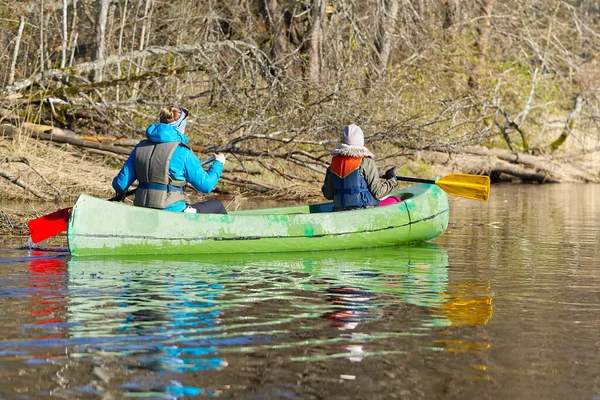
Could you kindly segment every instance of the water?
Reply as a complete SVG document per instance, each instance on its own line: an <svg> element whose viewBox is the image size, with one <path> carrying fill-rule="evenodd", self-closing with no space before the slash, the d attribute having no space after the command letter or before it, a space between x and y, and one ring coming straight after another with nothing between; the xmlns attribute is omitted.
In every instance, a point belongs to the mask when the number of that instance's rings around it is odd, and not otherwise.
<svg viewBox="0 0 600 400"><path fill-rule="evenodd" d="M432 244L340 252L202 257L72 259L64 253L7 249L0 260L0 365L0 398L89 398L110 399L133 397L159 399L215 397L249 399L288 399L491 398L600 399L600 281L598 239L600 235L600 186L582 185L514 186L494 186L489 204L452 198L449 230Z"/></svg>

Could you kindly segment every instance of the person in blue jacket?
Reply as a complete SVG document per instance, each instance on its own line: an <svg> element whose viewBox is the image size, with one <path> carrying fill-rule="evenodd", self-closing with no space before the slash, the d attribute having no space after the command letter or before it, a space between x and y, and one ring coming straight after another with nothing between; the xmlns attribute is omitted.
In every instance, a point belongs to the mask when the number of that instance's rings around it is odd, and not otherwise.
<svg viewBox="0 0 600 400"><path fill-rule="evenodd" d="M186 109L175 106L167 106L160 111L160 122L150 125L146 131L146 140L142 140L134 149L122 168L113 180L112 185L118 196L122 196L132 183L137 179L139 184L136 190L134 204L137 206L154 208L177 212L228 214L221 202L217 200L212 200L191 204L184 192L184 186L188 183L202 193L210 193L218 183L226 157L220 153L214 153L215 162L205 172L199 160L187 145L188 140L184 133L189 113Z"/></svg>

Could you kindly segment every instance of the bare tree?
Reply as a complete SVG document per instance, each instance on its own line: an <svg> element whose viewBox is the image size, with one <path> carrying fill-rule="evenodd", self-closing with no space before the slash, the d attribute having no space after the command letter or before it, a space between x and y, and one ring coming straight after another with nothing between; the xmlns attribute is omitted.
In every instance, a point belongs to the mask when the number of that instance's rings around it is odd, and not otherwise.
<svg viewBox="0 0 600 400"><path fill-rule="evenodd" d="M565 123L563 130L558 138L550 144L550 148L553 152L557 150L566 140L569 135L571 135L576 121L580 115L583 105L585 101L585 96L581 94L578 94L575 100L573 109L568 116Z"/></svg>
<svg viewBox="0 0 600 400"><path fill-rule="evenodd" d="M39 17L40 25L40 44L39 48L40 62L40 70L43 72L45 68L45 48L44 44L45 40L44 31L45 31L44 16L44 0L40 0L40 13Z"/></svg>
<svg viewBox="0 0 600 400"><path fill-rule="evenodd" d="M387 157L406 157L405 149L443 148L482 144L531 153L554 147L559 158L576 139L588 150L600 147L598 110L596 54L600 53L600 27L594 2L553 0L478 0L470 2L457 0L194 0L153 1L149 0L22 0L18 2L0 2L0 14L17 16L10 23L0 24L0 42L7 51L0 52L0 74L12 82L1 90L0 107L20 116L30 112L32 117L71 126L92 135L107 132L119 123L118 135L137 135L144 123L153 117L157 106L166 102L185 102L195 115L203 114L190 127L190 139L251 158L263 151L277 155L277 170L284 171L287 162L300 166L312 154L309 179L318 180L326 147L338 139L340 125L353 121L362 124L370 146L377 147L383 135L392 146L375 150ZM72 68L64 68L65 16L69 26L67 62ZM566 103L575 110L571 115L556 104ZM470 85L468 70L476 73L476 85ZM586 99L571 105L578 94ZM160 13L161 19L152 18L153 12ZM495 105L494 96L503 101Z"/></svg>
<svg viewBox="0 0 600 400"><path fill-rule="evenodd" d="M96 25L96 36L95 41L96 47L95 56L95 60L100 60L106 57L106 40L105 35L109 8L110 4L110 0L98 0L99 5L98 10ZM95 71L95 81L102 81L103 77L102 71L100 68Z"/></svg>
<svg viewBox="0 0 600 400"><path fill-rule="evenodd" d="M150 19L151 14L151 10L152 0L145 0L142 28L141 27L140 39L139 50L143 50L147 45L147 41L148 43L150 35L149 33L151 18ZM144 0L140 0L140 4L141 2Z"/></svg>
<svg viewBox="0 0 600 400"><path fill-rule="evenodd" d="M67 30L67 16L68 4L67 0L62 1L63 6L62 13L62 33L61 56L61 60L60 67L63 68L66 66L67 56L68 37Z"/></svg>
<svg viewBox="0 0 600 400"><path fill-rule="evenodd" d="M443 26L445 30L451 27L455 24L456 15L458 10L459 0L442 0L444 7L444 15Z"/></svg>
<svg viewBox="0 0 600 400"><path fill-rule="evenodd" d="M487 50L489 39L491 27L491 21L492 13L494 6L495 0L481 0L481 19L478 26L478 39L477 43L478 57L478 63L479 69L485 63L487 54Z"/></svg>
<svg viewBox="0 0 600 400"><path fill-rule="evenodd" d="M312 0L310 12L311 16L311 25L309 37L310 44L309 47L309 78L314 83L321 83L323 62L322 57L322 49L324 37L324 29L326 17L327 0Z"/></svg>
<svg viewBox="0 0 600 400"><path fill-rule="evenodd" d="M267 18L268 27L271 39L271 55L275 60L284 55L287 50L287 40L284 31L285 27L284 16L278 0L264 0L265 4L265 11Z"/></svg>
<svg viewBox="0 0 600 400"><path fill-rule="evenodd" d="M77 0L73 0L72 3L72 20L68 46L70 46L69 66L72 66L73 64L75 54L75 50L77 46L78 32L78 21L77 4Z"/></svg>
<svg viewBox="0 0 600 400"><path fill-rule="evenodd" d="M399 5L398 0L381 0L378 5L378 12L379 14L377 34L375 42L375 61L376 69L379 75L382 75L387 67L391 52L392 42L392 35L396 22Z"/></svg>
<svg viewBox="0 0 600 400"><path fill-rule="evenodd" d="M17 35L15 39L15 44L8 80L8 85L14 84L15 71L20 45L25 24L25 20L24 16L21 16L21 20L19 26Z"/></svg>

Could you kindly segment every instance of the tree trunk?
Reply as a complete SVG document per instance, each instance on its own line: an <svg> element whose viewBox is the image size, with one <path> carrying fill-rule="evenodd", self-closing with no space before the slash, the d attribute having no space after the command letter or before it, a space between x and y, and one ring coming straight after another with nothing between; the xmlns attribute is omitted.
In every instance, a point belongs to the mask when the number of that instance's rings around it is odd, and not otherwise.
<svg viewBox="0 0 600 400"><path fill-rule="evenodd" d="M278 0L265 0L265 10L267 14L267 18L268 26L271 37L271 55L274 61L276 60L286 53L286 38L284 34L284 27L283 14Z"/></svg>
<svg viewBox="0 0 600 400"><path fill-rule="evenodd" d="M69 36L69 40L68 44L70 52L69 63L68 65L71 66L73 65L74 55L77 44L78 33L77 29L78 23L77 4L77 0L73 0L73 6L72 19L71 30Z"/></svg>
<svg viewBox="0 0 600 400"><path fill-rule="evenodd" d="M326 12L327 0L312 0L311 5L311 25L309 39L310 43L309 48L309 78L313 83L317 83L321 82L322 62L322 48L324 37L324 27L326 16Z"/></svg>
<svg viewBox="0 0 600 400"><path fill-rule="evenodd" d="M40 51L40 71L44 73L45 67L45 62L44 51L45 53L44 44L44 0L41 0L40 5L40 47L39 45Z"/></svg>
<svg viewBox="0 0 600 400"><path fill-rule="evenodd" d="M66 133L65 131L55 127L24 122L20 129L10 125L0 125L0 135L11 136L15 136L19 134L26 135L37 139L59 143L68 143L72 145L87 148L102 150L117 154L129 155L132 149L97 142L93 142L85 140L75 135Z"/></svg>
<svg viewBox="0 0 600 400"><path fill-rule="evenodd" d="M382 9L379 10L378 30L375 45L376 52L375 57L375 63L377 72L380 76L384 74L387 67L391 52L392 38L392 33L395 27L399 5L398 0L382 0Z"/></svg>
<svg viewBox="0 0 600 400"><path fill-rule="evenodd" d="M444 15L443 28L447 29L453 26L455 22L456 16L458 10L458 6L459 0L443 0L444 11Z"/></svg>
<svg viewBox="0 0 600 400"><path fill-rule="evenodd" d="M147 42L149 42L150 21L150 17L152 0L145 0L144 13L143 20L140 37L139 50L143 50L147 46Z"/></svg>
<svg viewBox="0 0 600 400"><path fill-rule="evenodd" d="M13 53L13 56L9 73L8 82L8 86L15 82L14 81L15 72L16 66L20 45L25 24L25 20L22 15L19 26L17 36L15 40L15 45Z"/></svg>
<svg viewBox="0 0 600 400"><path fill-rule="evenodd" d="M67 23L67 15L68 7L67 0L62 1L63 6L62 13L62 32L61 55L61 59L60 68L64 68L66 66L67 58L68 34L67 31L68 28Z"/></svg>
<svg viewBox="0 0 600 400"><path fill-rule="evenodd" d="M487 54L487 50L491 28L491 17L495 1L496 0L481 0L481 20L478 29L477 53L478 63L478 68L481 69L485 63Z"/></svg>
<svg viewBox="0 0 600 400"><path fill-rule="evenodd" d="M98 14L97 15L96 36L95 40L96 44L95 60L100 60L106 58L106 49L105 36L109 5L110 5L110 0L98 0L99 4ZM103 77L102 70L103 69L99 68L95 70L95 81L102 81Z"/></svg>
<svg viewBox="0 0 600 400"><path fill-rule="evenodd" d="M146 44L149 40L149 36L150 16L151 10L152 0L140 0L138 8L139 6L141 8L143 2L144 4L144 13L142 19L142 24L139 42L139 50L141 51L146 48ZM145 63L145 58L143 58L136 63L135 75L139 76ZM140 82L134 82L131 97L136 98L138 97L138 93L140 86Z"/></svg>
<svg viewBox="0 0 600 400"><path fill-rule="evenodd" d="M571 133L576 120L581 112L585 98L583 94L579 94L575 99L574 108L569 115L566 120L565 125L561 134L555 141L550 144L550 148L552 152L556 151L566 140Z"/></svg>
<svg viewBox="0 0 600 400"><path fill-rule="evenodd" d="M123 50L123 38L125 22L127 18L128 0L125 0L123 7L119 2L120 12L121 23L120 25L119 32L118 47L117 54L120 56ZM120 86L118 85L116 89L116 93L115 95L116 101L120 101ZM122 74L121 66L117 66L117 79L120 79Z"/></svg>
<svg viewBox="0 0 600 400"><path fill-rule="evenodd" d="M456 150L447 148L433 149L416 152L419 160L426 160L432 164L443 165L452 170L459 170L463 173L489 175L497 181L507 181L520 180L530 182L548 183L573 182L598 183L600 179L597 175L568 162L562 163L543 155L537 156L500 149L490 149L480 146L474 146Z"/></svg>

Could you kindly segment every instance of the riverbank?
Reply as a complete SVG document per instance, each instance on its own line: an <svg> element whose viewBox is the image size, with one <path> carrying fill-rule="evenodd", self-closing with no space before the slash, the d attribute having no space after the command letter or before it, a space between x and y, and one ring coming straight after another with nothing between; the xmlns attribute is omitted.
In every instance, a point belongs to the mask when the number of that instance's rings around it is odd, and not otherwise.
<svg viewBox="0 0 600 400"><path fill-rule="evenodd" d="M0 201L4 202L0 214L0 236L9 241L15 238L25 243L28 236L27 221L72 205L81 192L103 198L113 197L111 182L127 157L102 150L101 154L89 148L34 137L23 129L17 129L13 135L0 137L0 171L4 179L0 179ZM418 150L408 148L403 152L381 149L374 143L372 147L378 151L376 161L381 172L392 165L398 166L397 175L427 178L455 173L481 174L491 176L493 182L524 182L547 183L570 182L600 182L600 164L597 153L530 154L513 152L503 149L480 146ZM264 207L284 202L291 204L323 201L320 189L329 156L327 150L321 150L314 157L321 164L301 164L275 159L269 152L249 158L230 153L220 183L211 195L203 195L187 190L194 202L211 198L219 198L229 210ZM201 160L209 157L212 153L200 151L196 153Z"/></svg>
<svg viewBox="0 0 600 400"><path fill-rule="evenodd" d="M19 128L5 124L0 127L5 135L0 138L0 201L39 201L52 202L59 206L72 203L81 192L100 197L110 197L114 194L111 185L112 180L139 139L129 139L130 146L103 145L102 150L87 146L99 142L97 137L78 138L75 134L51 127L47 132L35 132L43 126L32 124ZM428 178L454 173L490 175L493 182L525 182L548 183L571 182L600 182L600 158L596 150L553 153L529 150L521 152L483 146L429 146L425 149L406 147L390 148L379 142L367 144L377 154L376 161L380 171L396 165L398 175ZM320 197L320 187L330 159L329 146L318 148L310 152L302 151L303 160L271 151L248 150L243 157L238 149L213 149L224 151L228 157L219 185L215 188L214 193L237 202L244 197L263 197L299 200ZM212 152L200 146L192 146L200 160L212 157Z"/></svg>

